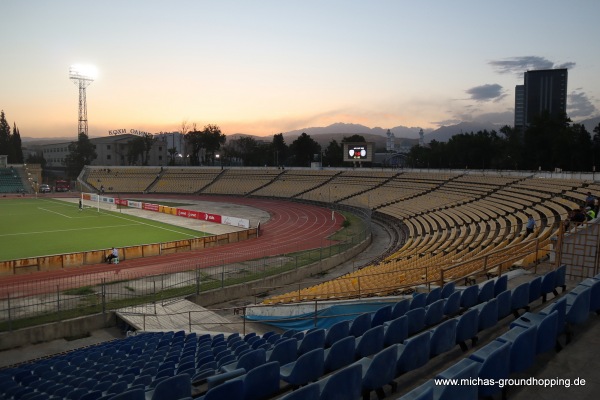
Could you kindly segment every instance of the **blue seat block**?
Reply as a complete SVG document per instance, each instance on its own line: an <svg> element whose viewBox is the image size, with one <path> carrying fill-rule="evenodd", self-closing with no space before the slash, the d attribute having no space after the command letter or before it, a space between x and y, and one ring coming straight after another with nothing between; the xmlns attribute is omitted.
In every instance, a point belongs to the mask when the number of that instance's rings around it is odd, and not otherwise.
<svg viewBox="0 0 600 400"><path fill-rule="evenodd" d="M321 329L316 329L307 333L303 339L298 343L298 355L301 355L309 351L313 350L317 348L324 348L325 344L325 329L319 328Z"/></svg>
<svg viewBox="0 0 600 400"><path fill-rule="evenodd" d="M577 325L584 323L588 318L590 310L590 300L591 288L578 286L566 295L567 302L566 313L566 320L568 324Z"/></svg>
<svg viewBox="0 0 600 400"><path fill-rule="evenodd" d="M280 398L279 400L320 400L320 388L319 383L313 383L300 388L295 390L288 394Z"/></svg>
<svg viewBox="0 0 600 400"><path fill-rule="evenodd" d="M556 280L555 287L557 288L561 286L563 294L566 290L566 270L567 266L566 265L562 265L556 269Z"/></svg>
<svg viewBox="0 0 600 400"><path fill-rule="evenodd" d="M181 374L163 380L157 384L152 395L152 400L173 399L179 399L191 397L191 379L189 375L185 374Z"/></svg>
<svg viewBox="0 0 600 400"><path fill-rule="evenodd" d="M266 351L263 349L255 349L257 350L252 350L246 353L239 358L237 362L232 363L221 366L220 369L224 372L229 372L238 369L244 369L246 372L262 364L266 363Z"/></svg>
<svg viewBox="0 0 600 400"><path fill-rule="evenodd" d="M294 361L297 359L297 339L293 338L286 338L281 341L274 346L272 350L268 351L266 354L266 359L270 362L277 361L280 365L284 365Z"/></svg>
<svg viewBox="0 0 600 400"><path fill-rule="evenodd" d="M550 271L543 275L540 287L540 293L544 303L547 299L547 294L552 293L556 296L558 296L558 292L556 292L556 271Z"/></svg>
<svg viewBox="0 0 600 400"><path fill-rule="evenodd" d="M220 385L208 390L204 396L194 399L197 400L221 400L226 399L235 400L239 400L243 399L244 393L244 389L243 380L234 379L229 381L225 382ZM167 398L172 398L170 397L164 397Z"/></svg>
<svg viewBox="0 0 600 400"><path fill-rule="evenodd" d="M429 379L429 380L400 397L396 400L434 400L434 389L435 385L433 379Z"/></svg>
<svg viewBox="0 0 600 400"><path fill-rule="evenodd" d="M544 315L548 315L556 310L558 314L557 331L559 335L566 332L566 322L567 298L563 297L557 301L541 310L538 314Z"/></svg>
<svg viewBox="0 0 600 400"><path fill-rule="evenodd" d="M590 287L591 291L590 292L590 312L594 312L599 313L600 311L600 280L589 278L582 281L579 285L580 286Z"/></svg>
<svg viewBox="0 0 600 400"><path fill-rule="evenodd" d="M474 385L450 385L444 386L440 385L438 386L434 386L434 398L438 400L453 400L457 399L466 400L478 400L478 387ZM437 378L442 379L456 379L459 381L462 379L475 379L477 378L482 364L469 358L465 358L438 374Z"/></svg>

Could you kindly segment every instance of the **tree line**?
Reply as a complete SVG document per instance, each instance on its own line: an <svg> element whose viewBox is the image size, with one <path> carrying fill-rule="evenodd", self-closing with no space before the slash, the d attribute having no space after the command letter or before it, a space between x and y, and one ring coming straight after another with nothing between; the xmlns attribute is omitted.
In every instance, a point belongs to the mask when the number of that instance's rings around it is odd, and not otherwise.
<svg viewBox="0 0 600 400"><path fill-rule="evenodd" d="M600 162L600 124L593 129L593 135L581 124L574 123L565 115L554 119L546 112L535 118L532 124L522 131L506 125L499 132L483 130L476 133L463 133L452 136L447 142L432 141L428 146L414 146L408 154L407 161L409 167L422 168L451 168L533 170L553 171L557 170L574 171L595 171L596 163Z"/></svg>
<svg viewBox="0 0 600 400"><path fill-rule="evenodd" d="M21 139L19 130L14 122L13 123L12 133L11 130L10 125L7 120L3 109L0 112L0 155L7 155L7 162L10 164L19 164L24 162L23 156Z"/></svg>

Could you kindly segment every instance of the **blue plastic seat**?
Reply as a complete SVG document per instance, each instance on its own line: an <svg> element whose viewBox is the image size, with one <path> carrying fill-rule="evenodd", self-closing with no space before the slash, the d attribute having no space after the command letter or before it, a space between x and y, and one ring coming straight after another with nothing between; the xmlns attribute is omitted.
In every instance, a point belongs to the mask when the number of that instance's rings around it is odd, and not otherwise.
<svg viewBox="0 0 600 400"><path fill-rule="evenodd" d="M431 331L430 346L430 357L436 356L451 350L456 344L456 335L457 319L451 319L441 323Z"/></svg>
<svg viewBox="0 0 600 400"><path fill-rule="evenodd" d="M486 281L480 286L478 296L478 303L481 303L486 302L491 299L495 297L495 281L493 280L489 280L487 281Z"/></svg>
<svg viewBox="0 0 600 400"><path fill-rule="evenodd" d="M460 309L461 291L454 291L447 297L444 306L443 312L445 316L451 317L456 315L459 313Z"/></svg>
<svg viewBox="0 0 600 400"><path fill-rule="evenodd" d="M408 312L410 308L410 300L408 299L403 299L395 304L393 307L392 312L392 318L394 319L402 316L406 314L407 310Z"/></svg>
<svg viewBox="0 0 600 400"><path fill-rule="evenodd" d="M433 379L430 379L423 384L415 388L409 392L398 398L397 400L434 400L434 387L435 387Z"/></svg>
<svg viewBox="0 0 600 400"><path fill-rule="evenodd" d="M355 363L342 369L326 378L319 381L318 383L320 390L320 400L356 399L360 397L361 391L362 368L360 364Z"/></svg>
<svg viewBox="0 0 600 400"><path fill-rule="evenodd" d="M412 310L419 308L422 308L426 306L426 302L427 296L425 293L414 293L412 298L410 302L410 306L409 309Z"/></svg>
<svg viewBox="0 0 600 400"><path fill-rule="evenodd" d="M558 336L566 332L567 320L566 321L567 303L567 298L563 297L540 311L539 314L544 315L548 315L556 310L558 314L557 329Z"/></svg>
<svg viewBox="0 0 600 400"><path fill-rule="evenodd" d="M194 399L197 400L221 400L225 399L230 400L243 400L244 392L244 385L242 380L233 379L208 390L204 396Z"/></svg>
<svg viewBox="0 0 600 400"><path fill-rule="evenodd" d="M455 283L453 282L449 282L445 284L444 285L441 290L440 297L446 299L453 293L455 292Z"/></svg>
<svg viewBox="0 0 600 400"><path fill-rule="evenodd" d="M444 299L440 299L430 304L426 307L424 319L424 325L428 327L435 325L442 321L444 315L444 311L443 313L445 301Z"/></svg>
<svg viewBox="0 0 600 400"><path fill-rule="evenodd" d="M294 387L298 387L317 380L324 374L324 352L323 348L312 350L302 355L294 362L284 365L280 367L280 378Z"/></svg>
<svg viewBox="0 0 600 400"><path fill-rule="evenodd" d="M298 355L301 355L309 351L313 350L317 348L324 348L325 344L325 329L320 328L312 331L306 334L304 338L298 343Z"/></svg>
<svg viewBox="0 0 600 400"><path fill-rule="evenodd" d="M566 313L566 322L570 325L579 325L585 322L589 316L590 308L590 299L591 289L590 287L578 286L566 295L567 302Z"/></svg>
<svg viewBox="0 0 600 400"><path fill-rule="evenodd" d="M392 306L388 305L380 308L374 313L372 319L371 323L371 327L382 325L386 322L390 320L392 316Z"/></svg>
<svg viewBox="0 0 600 400"><path fill-rule="evenodd" d="M560 346L558 342L558 321L559 313L557 309L551 313L547 315L536 314L532 313L526 313L509 325L512 328L516 326L527 328L531 326L537 326L536 349L535 353L540 354L555 349L560 349Z"/></svg>
<svg viewBox="0 0 600 400"><path fill-rule="evenodd" d="M384 329L382 325L380 325L372 328L367 331L361 336L356 339L355 357L358 359L372 355L382 350L384 345Z"/></svg>
<svg viewBox="0 0 600 400"><path fill-rule="evenodd" d="M279 400L319 400L320 396L320 388L319 383L313 383L295 390L288 394L280 398Z"/></svg>
<svg viewBox="0 0 600 400"><path fill-rule="evenodd" d="M533 279L529 282L529 303L531 303L537 300L537 299L541 297L541 287L542 277L540 276Z"/></svg>
<svg viewBox="0 0 600 400"><path fill-rule="evenodd" d="M408 318L404 315L384 324L384 346L389 346L393 344L399 344L403 342L408 336Z"/></svg>
<svg viewBox="0 0 600 400"><path fill-rule="evenodd" d="M519 318L519 310L524 309L526 312L529 311L529 284L530 283L526 282L519 285L512 289L511 296L511 310L515 317L515 318Z"/></svg>
<svg viewBox="0 0 600 400"><path fill-rule="evenodd" d="M237 362L232 363L221 366L220 369L225 372L230 372L236 369L244 369L246 372L262 364L266 363L266 353L264 349L257 349L249 352L240 357Z"/></svg>
<svg viewBox="0 0 600 400"><path fill-rule="evenodd" d="M461 385L434 385L434 398L438 400L453 400L457 399L466 400L478 400L478 388L474 385ZM439 379L455 379L459 382L463 379L477 379L482 363L466 358L459 361L436 376Z"/></svg>
<svg viewBox="0 0 600 400"><path fill-rule="evenodd" d="M483 381L487 379L489 383L493 379L496 385L484 385L482 384L478 386L478 395L482 397L489 396L493 396L500 391L506 389L499 386L500 380L508 378L510 373L510 350L511 344L507 342L505 343L494 340L481 348L469 356L469 358L480 363L479 376Z"/></svg>
<svg viewBox="0 0 600 400"><path fill-rule="evenodd" d="M270 362L257 367L247 372L241 379L243 380L244 394L244 400L258 400L267 399L271 397L279 391L280 366L278 362Z"/></svg>
<svg viewBox="0 0 600 400"><path fill-rule="evenodd" d="M425 308L416 308L418 309L409 310L405 315L407 318L408 335L410 336L424 329L425 325Z"/></svg>
<svg viewBox="0 0 600 400"><path fill-rule="evenodd" d="M594 312L600 315L600 280L589 278L582 281L579 285L580 286L590 287L590 312Z"/></svg>
<svg viewBox="0 0 600 400"><path fill-rule="evenodd" d="M495 299L496 299L498 311L498 321L506 317L512 313L511 306L511 290L505 290L497 295Z"/></svg>
<svg viewBox="0 0 600 400"><path fill-rule="evenodd" d="M461 298L461 307L466 309L472 307L478 303L479 288L476 284L472 286L468 286L462 291Z"/></svg>
<svg viewBox="0 0 600 400"><path fill-rule="evenodd" d="M284 365L294 361L297 359L297 340L294 338L287 338L276 344L273 349L266 353L266 357L269 362L277 361L280 365Z"/></svg>
<svg viewBox="0 0 600 400"><path fill-rule="evenodd" d="M529 368L533 363L535 359L536 351L537 325L532 325L527 328L516 326L497 338L498 341L511 343L510 358L510 372L513 373L521 372Z"/></svg>
<svg viewBox="0 0 600 400"><path fill-rule="evenodd" d="M556 269L556 278L555 287L557 288L561 286L563 294L566 290L566 270L567 266L566 265L562 265Z"/></svg>
<svg viewBox="0 0 600 400"><path fill-rule="evenodd" d="M343 338L348 336L350 331L350 324L348 320L343 320L345 321L340 321L334 324L330 327L327 330L325 338L325 347L327 348L331 347L334 343Z"/></svg>
<svg viewBox="0 0 600 400"><path fill-rule="evenodd" d="M429 305L436 301L442 299L441 294L442 288L438 287L433 289L427 294L426 299L426 305Z"/></svg>
<svg viewBox="0 0 600 400"><path fill-rule="evenodd" d="M462 315L458 318L457 322L456 335L456 343L460 346L463 351L467 351L468 349L466 341L470 339L473 347L477 343L478 339L477 335L478 331L478 310L473 308L467 311Z"/></svg>
<svg viewBox="0 0 600 400"><path fill-rule="evenodd" d="M371 313L363 313L355 318L350 325L350 329L349 334L355 337L362 336L371 326Z"/></svg>
<svg viewBox="0 0 600 400"><path fill-rule="evenodd" d="M350 364L355 361L355 343L356 339L352 336L347 336L347 337L340 339L324 352L324 369L325 373L331 372Z"/></svg>
<svg viewBox="0 0 600 400"><path fill-rule="evenodd" d="M555 297L558 296L558 292L556 290L556 271L550 271L543 275L540 287L540 291L542 298L543 302L546 302L548 293L553 293Z"/></svg>
<svg viewBox="0 0 600 400"><path fill-rule="evenodd" d="M478 332L492 327L497 324L498 318L498 309L497 300L494 298L484 303L480 304L475 307L479 311L478 324Z"/></svg>
<svg viewBox="0 0 600 400"><path fill-rule="evenodd" d="M141 388L134 388L136 389L131 389L115 395L110 398L110 400L145 400L145 390Z"/></svg>
<svg viewBox="0 0 600 400"><path fill-rule="evenodd" d="M508 279L507 275L501 275L495 279L494 290L494 296L496 296L500 293L506 290L507 290L507 285Z"/></svg>
<svg viewBox="0 0 600 400"><path fill-rule="evenodd" d="M400 374L414 370L424 365L428 362L430 354L430 339L431 333L427 331L408 339L402 345L398 345L398 358L396 366L397 373Z"/></svg>
<svg viewBox="0 0 600 400"><path fill-rule="evenodd" d="M396 369L396 364L398 353L398 345L393 345L379 352L372 358L362 358L356 363L361 365L362 369L362 378L361 391L364 399L370 399L370 391L376 391L379 398L386 397L382 387L388 383L391 387L394 393L398 385L394 381Z"/></svg>

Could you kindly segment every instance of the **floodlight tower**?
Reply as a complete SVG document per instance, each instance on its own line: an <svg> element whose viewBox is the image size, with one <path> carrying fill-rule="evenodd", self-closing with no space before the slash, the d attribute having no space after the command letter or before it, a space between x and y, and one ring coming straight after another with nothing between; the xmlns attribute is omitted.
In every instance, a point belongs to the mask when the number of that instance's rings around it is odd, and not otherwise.
<svg viewBox="0 0 600 400"><path fill-rule="evenodd" d="M78 135L83 132L87 137L88 133L87 106L86 97L86 89L93 81L97 75L96 68L92 66L76 64L71 66L69 70L69 78L79 87L79 110L78 131Z"/></svg>

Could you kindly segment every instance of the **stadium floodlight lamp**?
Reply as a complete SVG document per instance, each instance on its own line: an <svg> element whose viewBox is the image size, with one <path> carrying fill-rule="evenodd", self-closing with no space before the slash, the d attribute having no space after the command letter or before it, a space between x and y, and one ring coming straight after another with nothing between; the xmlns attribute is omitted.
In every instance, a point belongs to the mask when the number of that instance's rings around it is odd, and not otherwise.
<svg viewBox="0 0 600 400"><path fill-rule="evenodd" d="M75 64L70 66L69 73L70 79L76 80L80 80L89 81L90 83L96 79L98 75L98 71L96 67L92 65L84 64Z"/></svg>

